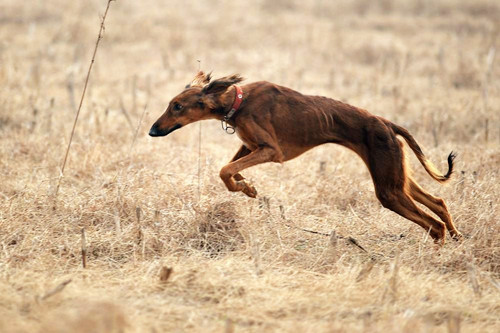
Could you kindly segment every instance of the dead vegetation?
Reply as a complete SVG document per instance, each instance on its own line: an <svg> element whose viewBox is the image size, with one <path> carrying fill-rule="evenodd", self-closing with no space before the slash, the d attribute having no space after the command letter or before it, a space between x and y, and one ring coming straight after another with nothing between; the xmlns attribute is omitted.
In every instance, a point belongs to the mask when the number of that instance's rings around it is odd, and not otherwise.
<svg viewBox="0 0 500 333"><path fill-rule="evenodd" d="M117 1L112 4L57 199L54 195L91 52L106 1L67 2L52 0L32 3L7 0L0 2L0 308L0 332L20 332L267 331L342 332L497 332L500 327L500 201L499 174L500 158L499 5L494 1L335 1L263 1L253 2ZM460 244L449 240L439 251L421 229L380 206L365 167L353 153L334 145L322 146L287 164L258 166L244 173L259 188L260 201L226 191L218 173L239 145L237 137L225 134L218 123L202 122L200 155L198 125L187 127L162 140L152 140L145 134L172 95L184 87L198 68L198 58L203 68L223 75L239 72L252 81L265 79L309 93L334 97L367 109L408 128L422 144L431 160L445 168L444 156L451 150L459 151L455 180L442 188L421 171L415 158L409 159L416 177L429 191L443 197L465 238Z"/></svg>

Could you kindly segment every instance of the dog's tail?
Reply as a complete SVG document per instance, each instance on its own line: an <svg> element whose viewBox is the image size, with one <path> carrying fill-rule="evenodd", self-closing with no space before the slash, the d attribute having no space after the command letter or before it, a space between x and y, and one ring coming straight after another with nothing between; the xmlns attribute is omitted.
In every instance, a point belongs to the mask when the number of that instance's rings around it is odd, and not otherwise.
<svg viewBox="0 0 500 333"><path fill-rule="evenodd" d="M416 141L410 133L404 128L390 122L390 126L395 133L403 137L409 146L413 151L418 159L425 169L430 176L439 182L443 183L450 179L453 172L454 164L454 160L456 155L453 151L449 154L447 159L448 163L448 170L446 174L441 174L431 161L428 160L422 151L420 147Z"/></svg>

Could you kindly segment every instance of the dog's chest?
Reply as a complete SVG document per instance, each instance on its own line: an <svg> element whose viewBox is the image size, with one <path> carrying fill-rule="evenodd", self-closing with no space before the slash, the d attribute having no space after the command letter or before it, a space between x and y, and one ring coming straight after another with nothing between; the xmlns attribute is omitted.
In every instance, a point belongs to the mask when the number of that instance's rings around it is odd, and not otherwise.
<svg viewBox="0 0 500 333"><path fill-rule="evenodd" d="M245 132L236 127L235 130L236 134L246 147L252 150L257 147L256 146L255 143L247 136Z"/></svg>

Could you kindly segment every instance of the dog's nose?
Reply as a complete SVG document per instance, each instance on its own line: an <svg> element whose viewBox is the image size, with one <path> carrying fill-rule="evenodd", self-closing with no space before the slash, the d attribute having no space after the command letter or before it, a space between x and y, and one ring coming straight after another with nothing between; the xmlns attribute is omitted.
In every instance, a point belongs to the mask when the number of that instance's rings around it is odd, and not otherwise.
<svg viewBox="0 0 500 333"><path fill-rule="evenodd" d="M156 122L151 128L149 132L149 135L153 137L164 136L165 136L174 131L182 127L182 125L178 124L174 125L173 127L167 128L161 128Z"/></svg>
<svg viewBox="0 0 500 333"><path fill-rule="evenodd" d="M155 137L160 136L160 133L159 133L157 124L153 124L153 125L150 130L149 133L150 136Z"/></svg>

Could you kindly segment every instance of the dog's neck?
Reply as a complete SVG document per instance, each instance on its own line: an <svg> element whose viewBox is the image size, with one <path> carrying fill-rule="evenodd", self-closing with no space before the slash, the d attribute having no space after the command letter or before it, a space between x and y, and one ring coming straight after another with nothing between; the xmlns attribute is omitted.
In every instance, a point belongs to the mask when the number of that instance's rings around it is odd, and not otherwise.
<svg viewBox="0 0 500 333"><path fill-rule="evenodd" d="M224 116L230 111L236 99L236 96L237 92L235 87L234 85L229 88L223 93L219 96L217 101L216 102L216 107L211 111L217 116L215 117L219 120L223 120Z"/></svg>

